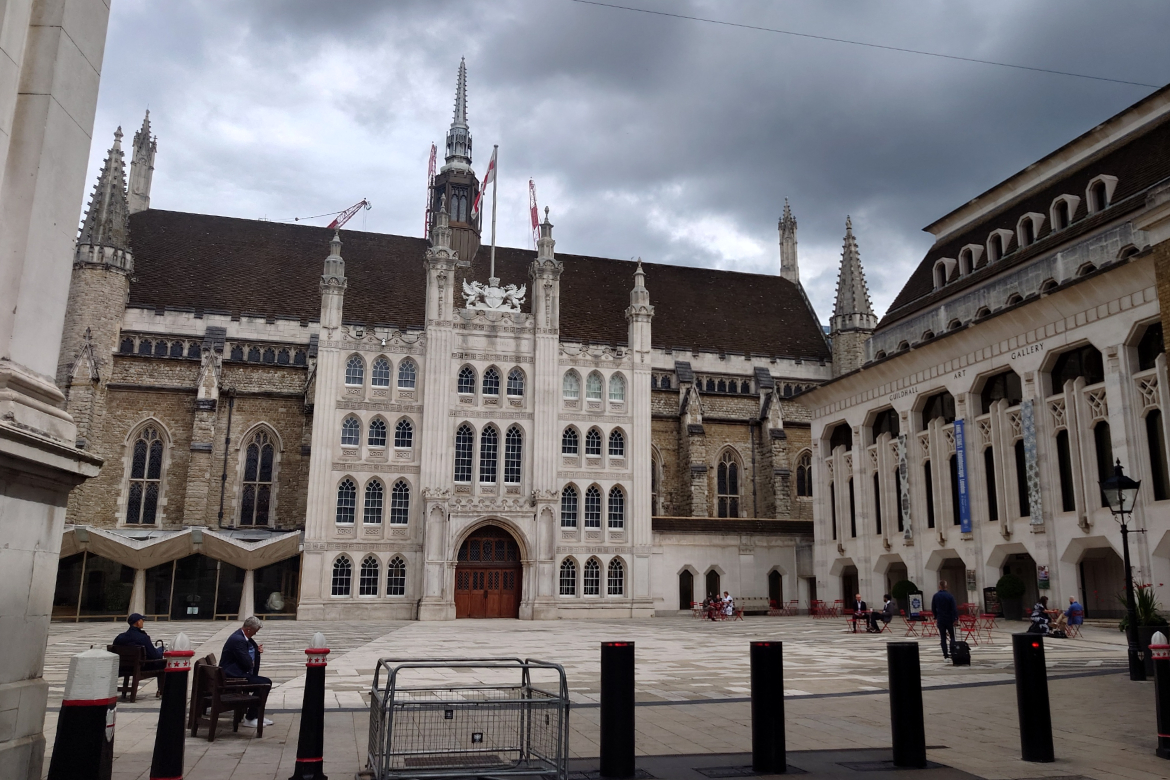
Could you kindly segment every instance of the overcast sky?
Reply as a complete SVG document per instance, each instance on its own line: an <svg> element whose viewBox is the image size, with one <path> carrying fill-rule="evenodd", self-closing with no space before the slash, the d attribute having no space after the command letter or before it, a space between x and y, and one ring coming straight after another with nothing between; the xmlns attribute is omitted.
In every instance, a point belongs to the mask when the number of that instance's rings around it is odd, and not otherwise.
<svg viewBox="0 0 1170 780"><path fill-rule="evenodd" d="M823 321L831 311L846 214L851 214L876 311L882 314L932 241L920 228L1147 94L1151 89L914 55L556 0L414 1L342 0L113 0L91 158L91 184L119 123L130 140L148 106L158 143L152 207L277 221L335 211L368 197L374 208L354 218L351 228L421 236L427 159L432 141L442 154L460 56L467 57L475 171L482 176L493 144L499 144L499 244L530 247L526 183L534 178L540 207L550 206L559 251L763 273L778 273L777 221L787 196L797 219L802 279ZM612 0L616 4L887 45L1154 84L1170 82L1170 3L1132 0L975 0L971 2L822 2L808 0Z"/></svg>

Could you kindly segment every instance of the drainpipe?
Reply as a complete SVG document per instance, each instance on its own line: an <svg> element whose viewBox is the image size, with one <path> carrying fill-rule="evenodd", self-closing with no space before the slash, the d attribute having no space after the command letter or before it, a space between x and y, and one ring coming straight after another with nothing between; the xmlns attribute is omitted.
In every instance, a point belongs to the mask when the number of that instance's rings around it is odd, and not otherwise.
<svg viewBox="0 0 1170 780"><path fill-rule="evenodd" d="M234 393L228 389L229 414L228 412L227 427L225 437L225 448L222 473L221 478L221 492L219 504L218 519L218 526L223 528L224 506L224 499L226 487L228 457L231 439L230 436L234 403Z"/></svg>
<svg viewBox="0 0 1170 780"><path fill-rule="evenodd" d="M752 479L753 493L752 497L753 501L753 509L752 518L758 518L758 511L757 502L758 490L756 460L756 421L749 420L749 428L751 439L751 459Z"/></svg>

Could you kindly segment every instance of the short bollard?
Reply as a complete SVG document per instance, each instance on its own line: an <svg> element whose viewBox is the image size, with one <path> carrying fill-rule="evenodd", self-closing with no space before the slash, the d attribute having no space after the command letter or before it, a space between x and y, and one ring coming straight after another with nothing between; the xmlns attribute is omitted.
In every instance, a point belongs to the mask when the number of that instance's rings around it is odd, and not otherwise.
<svg viewBox="0 0 1170 780"><path fill-rule="evenodd" d="M889 689L893 751L893 763L899 767L923 768L927 765L919 647L918 642L889 642L887 646Z"/></svg>
<svg viewBox="0 0 1170 780"><path fill-rule="evenodd" d="M71 660L47 780L107 780L111 778L119 660L117 655L102 650L92 649L73 656Z"/></svg>
<svg viewBox="0 0 1170 780"><path fill-rule="evenodd" d="M1043 641L1043 637L1037 634L1017 633L1012 636L1020 733L1023 760L1033 762L1054 762L1054 751Z"/></svg>
<svg viewBox="0 0 1170 780"><path fill-rule="evenodd" d="M1158 738L1156 755L1165 759L1170 759L1170 644L1167 644L1167 636L1161 632L1156 632L1151 639L1149 648L1153 661L1154 670L1157 729Z"/></svg>
<svg viewBox="0 0 1170 780"><path fill-rule="evenodd" d="M752 735L752 769L760 774L778 774L787 773L785 727L782 642L757 641L750 644L750 672Z"/></svg>
<svg viewBox="0 0 1170 780"><path fill-rule="evenodd" d="M324 634L318 632L313 635L310 646L306 651L306 676L302 707L296 760L294 772L289 780L328 780L323 771L323 740L325 684L328 650Z"/></svg>
<svg viewBox="0 0 1170 780"><path fill-rule="evenodd" d="M150 773L151 780L181 780L183 772L186 714L186 702L188 679L194 653L186 633L179 633L171 649L164 652L166 664L162 682L162 696Z"/></svg>
<svg viewBox="0 0 1170 780"><path fill-rule="evenodd" d="M634 657L634 642L603 642L601 646L600 775L606 778L631 778L635 773Z"/></svg>

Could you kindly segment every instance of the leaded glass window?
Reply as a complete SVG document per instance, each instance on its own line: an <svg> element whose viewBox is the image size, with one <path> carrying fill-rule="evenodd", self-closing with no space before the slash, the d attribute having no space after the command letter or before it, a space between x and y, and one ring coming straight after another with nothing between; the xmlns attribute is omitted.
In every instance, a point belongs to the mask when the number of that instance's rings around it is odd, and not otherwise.
<svg viewBox="0 0 1170 780"><path fill-rule="evenodd" d="M154 426L146 426L139 433L133 445L126 517L126 524L155 524L163 470L164 446L158 431Z"/></svg>
<svg viewBox="0 0 1170 780"><path fill-rule="evenodd" d="M591 486L586 490L584 505L584 524L585 528L601 528L601 496L600 492L596 486Z"/></svg>
<svg viewBox="0 0 1170 780"><path fill-rule="evenodd" d="M382 523L384 496L384 488L382 482L377 479L372 479L367 485L365 490L363 523L377 525Z"/></svg>
<svg viewBox="0 0 1170 780"><path fill-rule="evenodd" d="M519 427L513 426L508 429L505 438L504 467L504 484L519 484L521 480L522 448L523 437Z"/></svg>
<svg viewBox="0 0 1170 780"><path fill-rule="evenodd" d="M356 506L356 485L351 479L345 478L338 486L336 509L336 523L341 524L353 524L355 520Z"/></svg>
<svg viewBox="0 0 1170 780"><path fill-rule="evenodd" d="M391 368L390 363L385 357L379 357L373 362L371 373L371 385L375 387L388 387L390 382Z"/></svg>
<svg viewBox="0 0 1170 780"><path fill-rule="evenodd" d="M267 431L260 430L252 436L246 448L242 491L240 524L247 526L268 526L273 480L274 446Z"/></svg>
<svg viewBox="0 0 1170 780"><path fill-rule="evenodd" d="M361 386L364 381L364 364L360 356L354 355L348 359L346 366L345 384L352 386L356 385Z"/></svg>
<svg viewBox="0 0 1170 780"><path fill-rule="evenodd" d="M472 466L474 439L474 434L469 425L464 424L457 429L455 437L454 470L454 481L458 483L470 483L472 478Z"/></svg>
<svg viewBox="0 0 1170 780"><path fill-rule="evenodd" d="M561 528L577 528L578 501L578 494L576 489L571 485L566 485L562 491L561 502Z"/></svg>
<svg viewBox="0 0 1170 780"><path fill-rule="evenodd" d="M378 594L380 579L380 567L377 559L372 555L368 555L361 563L359 578L359 596L377 596Z"/></svg>
<svg viewBox="0 0 1170 780"><path fill-rule="evenodd" d="M491 425L485 427L481 433L479 460L479 482L486 484L495 484L497 479L497 472L499 437L497 430Z"/></svg>
<svg viewBox="0 0 1170 780"><path fill-rule="evenodd" d="M352 564L346 556L341 556L333 563L331 590L331 595L336 596L348 596L351 594L352 572Z"/></svg>
<svg viewBox="0 0 1170 780"><path fill-rule="evenodd" d="M392 491L391 502L390 523L393 525L404 525L408 523L409 518L410 496L410 489L408 484L403 480L397 480L393 486Z"/></svg>

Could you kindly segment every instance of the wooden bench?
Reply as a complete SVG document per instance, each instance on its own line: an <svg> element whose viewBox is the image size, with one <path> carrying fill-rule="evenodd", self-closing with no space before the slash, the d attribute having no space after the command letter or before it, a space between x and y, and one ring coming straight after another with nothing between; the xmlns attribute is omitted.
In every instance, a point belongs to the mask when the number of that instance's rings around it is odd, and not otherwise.
<svg viewBox="0 0 1170 780"><path fill-rule="evenodd" d="M263 737L264 712L271 685L250 683L244 678L228 678L222 668L214 664L214 655L196 662L189 720L192 737L196 736L200 724L208 727L208 742L214 742L218 721L222 713L232 712L233 732L238 732L239 724L248 709L255 705L257 709L256 737Z"/></svg>
<svg viewBox="0 0 1170 780"><path fill-rule="evenodd" d="M137 691L142 681L152 678L158 680L156 697L161 696L161 681L165 668L165 660L147 661L144 648L138 645L107 645L107 651L119 656L118 677L122 679L122 683L117 690L125 702L128 692L130 703L136 702ZM148 664L158 668L148 668Z"/></svg>
<svg viewBox="0 0 1170 780"><path fill-rule="evenodd" d="M771 601L766 597L743 597L734 599L734 604L736 609L746 614L768 614L771 608Z"/></svg>

